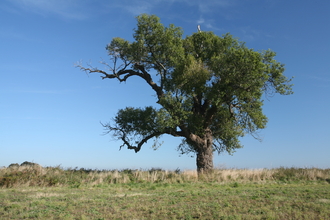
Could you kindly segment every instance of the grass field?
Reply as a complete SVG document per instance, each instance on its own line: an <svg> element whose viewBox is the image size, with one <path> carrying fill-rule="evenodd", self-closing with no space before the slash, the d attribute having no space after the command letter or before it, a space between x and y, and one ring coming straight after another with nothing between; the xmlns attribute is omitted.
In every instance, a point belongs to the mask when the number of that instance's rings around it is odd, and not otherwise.
<svg viewBox="0 0 330 220"><path fill-rule="evenodd" d="M139 170L105 171L79 169L63 169L59 167L48 168L34 167L20 167L15 169L7 168L0 170L0 219L330 219L330 169L303 168L286 168L254 170L224 169L198 178L195 171L165 171L158 169L146 171Z"/></svg>

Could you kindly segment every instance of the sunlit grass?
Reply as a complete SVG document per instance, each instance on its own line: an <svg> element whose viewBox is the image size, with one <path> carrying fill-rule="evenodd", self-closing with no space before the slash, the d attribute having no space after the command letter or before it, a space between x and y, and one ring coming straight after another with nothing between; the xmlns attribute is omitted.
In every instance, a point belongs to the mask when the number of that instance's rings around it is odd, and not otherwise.
<svg viewBox="0 0 330 220"><path fill-rule="evenodd" d="M304 168L250 169L218 169L206 175L198 175L195 170L179 171L181 170L167 171L161 169L141 170L93 170L73 168L64 169L59 166L44 168L40 167L26 166L0 169L0 219L329 219L330 213L330 169Z"/></svg>
<svg viewBox="0 0 330 220"><path fill-rule="evenodd" d="M306 168L288 168L266 169L217 169L213 172L206 175L198 175L196 170L188 170L182 171L178 170L172 171L168 171L160 169L140 170L96 170L72 168L64 169L59 166L55 167L48 167L44 168L39 166L19 166L21 167L7 168L0 169L0 187L41 186L41 187L56 186L69 186L73 187L86 186L91 186L103 184L134 183L187 183L203 181L204 182L217 182L222 184L230 182L238 182L242 183L251 182L256 182L260 183L264 182L293 181L330 181L330 169Z"/></svg>

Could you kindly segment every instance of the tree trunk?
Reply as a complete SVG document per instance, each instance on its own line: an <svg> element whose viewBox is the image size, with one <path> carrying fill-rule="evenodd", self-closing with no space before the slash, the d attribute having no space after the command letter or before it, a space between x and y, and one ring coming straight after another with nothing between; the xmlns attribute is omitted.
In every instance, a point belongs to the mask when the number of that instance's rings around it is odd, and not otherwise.
<svg viewBox="0 0 330 220"><path fill-rule="evenodd" d="M212 172L211 171L213 170L213 150L212 145L206 144L202 148L201 147L197 153L197 157L196 160L197 170L199 174Z"/></svg>
<svg viewBox="0 0 330 220"><path fill-rule="evenodd" d="M197 170L199 174L205 174L209 173L214 170L213 169L213 140L212 133L210 130L206 130L204 137L195 139L195 144L197 152L196 153L197 155L196 160Z"/></svg>

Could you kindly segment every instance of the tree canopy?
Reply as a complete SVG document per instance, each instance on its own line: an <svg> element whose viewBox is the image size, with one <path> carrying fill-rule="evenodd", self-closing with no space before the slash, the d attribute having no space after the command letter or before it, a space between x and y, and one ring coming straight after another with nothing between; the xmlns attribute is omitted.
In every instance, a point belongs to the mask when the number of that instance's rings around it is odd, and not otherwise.
<svg viewBox="0 0 330 220"><path fill-rule="evenodd" d="M182 153L195 153L197 157L197 165L198 171L207 171L213 169L213 151L220 153L225 151L231 154L237 149L243 147L238 139L246 134L255 135L257 130L265 128L268 118L262 113L263 95L270 95L277 93L284 95L292 94L292 86L289 79L284 75L284 65L274 59L276 53L270 50L258 51L249 48L243 43L234 38L229 33L219 37L212 32L199 31L183 38L183 29L172 24L166 27L162 24L157 16L144 14L137 17L137 27L133 33L134 41L130 42L118 37L113 39L106 47L112 63L108 72L97 68L87 68L78 66L89 73L100 73L103 79L116 79L123 83L133 76L142 78L156 94L158 105L139 108L128 107L119 110L113 121L103 125L107 131L123 142L122 146L139 152L144 144L151 139L157 140L161 135L166 134L182 138L182 142L177 149Z"/></svg>

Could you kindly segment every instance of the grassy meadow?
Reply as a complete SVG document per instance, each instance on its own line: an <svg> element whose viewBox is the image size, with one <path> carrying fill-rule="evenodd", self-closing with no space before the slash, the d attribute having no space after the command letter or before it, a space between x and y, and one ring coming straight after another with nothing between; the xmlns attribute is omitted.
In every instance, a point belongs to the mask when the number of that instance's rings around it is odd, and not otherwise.
<svg viewBox="0 0 330 220"><path fill-rule="evenodd" d="M330 219L330 169L304 168L285 168L252 170L246 169L217 169L212 174L198 176L196 171L167 171L159 169L143 170L110 170L64 169L60 167L20 166L0 169L0 219Z"/></svg>

